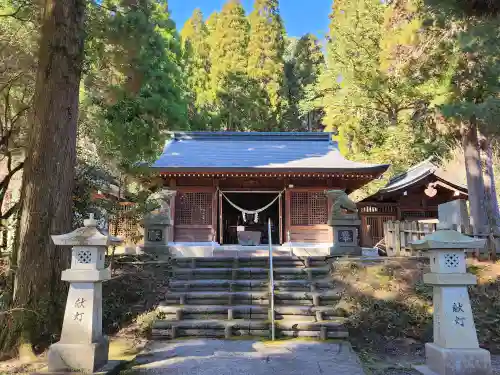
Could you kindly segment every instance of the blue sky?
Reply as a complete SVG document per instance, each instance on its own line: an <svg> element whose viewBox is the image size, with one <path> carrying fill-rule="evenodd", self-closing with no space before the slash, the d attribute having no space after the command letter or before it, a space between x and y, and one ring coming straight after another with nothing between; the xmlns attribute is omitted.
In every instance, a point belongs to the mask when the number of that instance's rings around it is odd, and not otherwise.
<svg viewBox="0 0 500 375"><path fill-rule="evenodd" d="M286 29L289 36L300 36L309 32L321 37L327 34L329 21L328 16L331 10L332 0L280 0L280 12L285 24ZM200 8L206 18L214 11L219 11L227 0L169 0L168 2L172 17L180 30L195 8ZM241 0L248 14L252 8L253 0Z"/></svg>

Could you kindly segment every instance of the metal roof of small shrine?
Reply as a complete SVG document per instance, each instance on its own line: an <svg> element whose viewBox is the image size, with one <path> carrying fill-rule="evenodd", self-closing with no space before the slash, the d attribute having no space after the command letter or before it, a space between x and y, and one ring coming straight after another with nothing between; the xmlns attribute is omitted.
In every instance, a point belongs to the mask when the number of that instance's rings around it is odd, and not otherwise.
<svg viewBox="0 0 500 375"><path fill-rule="evenodd" d="M385 194L394 193L426 181L431 177L435 180L441 181L447 185L467 195L467 188L465 185L452 181L447 178L445 178L438 166L432 162L432 157L410 168L404 172L393 177L388 181L387 185L379 190L374 194L364 199L363 201L368 201Z"/></svg>
<svg viewBox="0 0 500 375"><path fill-rule="evenodd" d="M431 175L435 175L439 179L446 180L441 177L440 168L432 162L432 158L430 158L410 168L405 172L391 178L386 186L378 191L384 193L390 192L402 189L415 184L420 181ZM445 181L461 190L467 191L467 187L461 184L447 180Z"/></svg>
<svg viewBox="0 0 500 375"><path fill-rule="evenodd" d="M293 172L297 171L312 172L361 172L379 175L386 171L389 165L367 164L347 160L341 155L337 143L333 141L331 133L323 132L186 132L182 133L174 133L172 139L167 142L159 159L151 167L162 172L225 171L244 171L267 172L274 171Z"/></svg>

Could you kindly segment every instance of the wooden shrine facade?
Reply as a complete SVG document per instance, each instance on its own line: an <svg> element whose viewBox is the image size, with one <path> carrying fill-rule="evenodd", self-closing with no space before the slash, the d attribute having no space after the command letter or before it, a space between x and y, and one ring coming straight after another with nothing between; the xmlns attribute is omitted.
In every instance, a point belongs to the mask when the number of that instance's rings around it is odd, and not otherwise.
<svg viewBox="0 0 500 375"><path fill-rule="evenodd" d="M171 202L174 225L173 232L174 242L216 242L220 244L225 244L223 232L229 229L224 225L224 202L223 193L241 193L248 197L248 204L252 207L252 201L257 194L266 193L280 195L277 202L278 210L276 221L277 233L272 242L282 244L287 242L304 243L331 243L333 239L332 229L327 225L331 204L324 190L341 188L349 190L350 179L358 181L364 176L321 175L311 176L304 174L255 174L247 175L243 173L237 174L225 174L211 177L183 176L177 176L170 174L163 175L165 185L177 192L175 200ZM337 187L332 183L338 181Z"/></svg>
<svg viewBox="0 0 500 375"><path fill-rule="evenodd" d="M341 156L329 133L220 133L196 132L177 134L168 142L162 155L153 166L161 178L161 185L176 192L175 200L170 203L174 223L173 232L173 242L181 243L215 242L221 244L235 244L235 231L250 226L265 234L265 224L270 217L272 224L272 243L333 243L332 230L327 224L331 204L325 194L327 189L342 189L349 193L378 177L387 169L387 165L371 165L348 161ZM275 201L271 207L259 213L254 222L245 218L235 207L253 210Z"/></svg>

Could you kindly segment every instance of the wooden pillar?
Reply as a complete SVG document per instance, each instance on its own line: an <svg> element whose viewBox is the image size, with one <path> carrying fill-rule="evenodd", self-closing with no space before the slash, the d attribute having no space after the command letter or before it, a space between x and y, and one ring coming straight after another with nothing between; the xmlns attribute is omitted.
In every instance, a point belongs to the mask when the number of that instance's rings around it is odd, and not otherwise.
<svg viewBox="0 0 500 375"><path fill-rule="evenodd" d="M171 199L170 200L170 208L172 224L170 228L169 229L169 233L170 241L174 242L175 240L175 210L176 206L177 194ZM176 182L175 178L171 178L169 181L169 188L172 190L176 190Z"/></svg>
<svg viewBox="0 0 500 375"><path fill-rule="evenodd" d="M280 245L283 244L283 230L282 211L282 194L280 194L279 197L279 243Z"/></svg>
<svg viewBox="0 0 500 375"><path fill-rule="evenodd" d="M223 214L222 209L223 211L222 198L222 193L219 189L218 195L219 213L219 244L222 245L223 243L223 234L224 230L223 225Z"/></svg>
<svg viewBox="0 0 500 375"><path fill-rule="evenodd" d="M220 197L219 184L220 182L218 178L213 178L212 183L214 188L213 207L213 236L212 241L222 243L220 232L221 234L220 219L220 213L218 213L221 208L220 203Z"/></svg>
<svg viewBox="0 0 500 375"><path fill-rule="evenodd" d="M291 232L291 191L287 188L285 191L285 233L288 242L288 234L290 230Z"/></svg>
<svg viewBox="0 0 500 375"><path fill-rule="evenodd" d="M331 198L327 197L327 217L328 219L330 217L330 213L334 202L333 202ZM333 228L334 227L330 226L329 227L328 235L329 235L328 239L329 243L333 243L334 239ZM330 185L329 188L330 190Z"/></svg>

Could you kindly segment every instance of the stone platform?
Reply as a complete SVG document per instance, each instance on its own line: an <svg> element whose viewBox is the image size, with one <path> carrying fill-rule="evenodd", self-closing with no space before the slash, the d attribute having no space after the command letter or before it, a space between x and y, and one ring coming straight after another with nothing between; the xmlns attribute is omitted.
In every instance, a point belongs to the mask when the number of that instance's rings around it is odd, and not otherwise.
<svg viewBox="0 0 500 375"><path fill-rule="evenodd" d="M172 255L178 257L236 257L240 256L244 257L253 256L268 256L269 252L268 245L249 246L235 245L220 245L216 243L170 243L169 247ZM329 256L331 244L295 243L290 244L273 245L273 256L298 256L302 257L313 256ZM374 254L374 249L363 248L363 255L375 256L379 253Z"/></svg>

